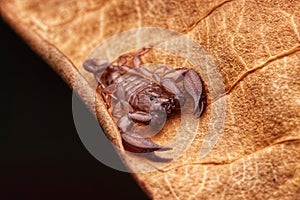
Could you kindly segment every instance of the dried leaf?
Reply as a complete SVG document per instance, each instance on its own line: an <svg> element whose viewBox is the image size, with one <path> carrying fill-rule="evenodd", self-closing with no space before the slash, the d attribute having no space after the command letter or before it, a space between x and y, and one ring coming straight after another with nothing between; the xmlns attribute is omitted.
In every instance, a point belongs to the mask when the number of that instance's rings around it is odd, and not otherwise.
<svg viewBox="0 0 300 200"><path fill-rule="evenodd" d="M206 1L141 1L104 1L46 0L42 2L38 0L0 0L1 14L29 44L34 49L73 87L79 74L80 85L78 92L87 105L94 103L93 94L79 71L85 58L91 50L114 34L134 28L152 26L172 29L188 35L203 46L210 55L220 71L225 85L226 97L226 117L222 134L211 152L200 160L198 155L205 136L201 134L206 130L210 120L210 115L206 114L201 117L200 129L190 148L182 157L165 168L154 172L133 174L136 179L149 195L155 199L295 199L300 196L300 105L300 35L299 31L300 23L299 1L230 1L226 0ZM120 133L100 97L96 101L96 111L101 114L100 122L114 144L121 146ZM176 118L167 125L167 130L154 139L162 145L172 136L171 130L177 129ZM213 102L208 107L206 112L211 113Z"/></svg>

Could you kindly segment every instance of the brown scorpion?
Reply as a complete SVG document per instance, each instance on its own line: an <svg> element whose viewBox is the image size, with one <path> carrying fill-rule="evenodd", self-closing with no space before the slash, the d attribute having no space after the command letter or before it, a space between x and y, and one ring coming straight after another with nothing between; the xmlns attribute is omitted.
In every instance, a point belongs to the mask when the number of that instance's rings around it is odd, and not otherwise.
<svg viewBox="0 0 300 200"><path fill-rule="evenodd" d="M95 78L98 83L98 88L108 107L111 106L111 98L118 101L113 107L112 115L118 120L117 124L121 132L122 140L125 150L136 153L149 153L146 155L152 155L148 158L156 161L167 162L172 159L162 158L155 155L153 151L163 151L173 149L170 147L166 147L158 145L152 142L148 135L144 133L143 134L133 131L134 124L141 126L149 125L154 132L161 129L167 117L176 112L183 106L186 100L185 96L177 84L183 81L183 87L188 94L192 97L194 103L193 112L195 116L199 118L205 110L206 104L206 96L202 86L202 82L199 76L193 69L183 68L172 69L166 66L162 66L158 68L153 72L141 67L142 61L140 57L152 49L145 47L135 53L121 55L115 63L110 63L106 60L98 59L87 59L83 64L84 69L94 74ZM128 60L129 58L133 66L129 67Z"/></svg>

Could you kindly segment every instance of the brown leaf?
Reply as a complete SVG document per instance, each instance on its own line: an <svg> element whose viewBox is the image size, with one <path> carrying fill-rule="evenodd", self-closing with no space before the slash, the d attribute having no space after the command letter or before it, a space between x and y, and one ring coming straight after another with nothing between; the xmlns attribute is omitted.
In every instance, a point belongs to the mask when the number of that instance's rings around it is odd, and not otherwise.
<svg viewBox="0 0 300 200"><path fill-rule="evenodd" d="M203 46L210 55L220 71L225 85L226 95L226 118L222 133L212 151L200 160L198 154L205 137L204 132L208 126L214 100L208 107L206 113L200 120L200 129L190 148L181 158L162 169L148 173L138 173L133 175L149 195L155 199L297 199L300 195L300 144L299 140L300 128L300 30L300 1L224 1L170 1L103 1L47 0L43 1L35 0L0 0L1 14L29 44L34 49L61 75L70 86L74 87L76 76L79 75L80 85L77 89L84 102L89 106L94 102L93 93L79 71L85 58L91 50L114 34L134 28L152 26L172 29L188 35ZM121 146L121 139L117 128L101 98L96 98L96 112L101 114L99 121L114 144ZM177 126L178 118L170 119L163 133L153 139L161 144L167 143ZM180 62L170 58L164 58L178 64Z"/></svg>

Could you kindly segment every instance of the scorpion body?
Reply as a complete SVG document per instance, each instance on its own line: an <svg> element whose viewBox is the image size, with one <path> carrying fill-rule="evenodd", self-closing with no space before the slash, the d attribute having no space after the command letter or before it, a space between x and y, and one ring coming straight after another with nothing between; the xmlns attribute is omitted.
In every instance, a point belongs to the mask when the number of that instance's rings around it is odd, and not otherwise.
<svg viewBox="0 0 300 200"><path fill-rule="evenodd" d="M93 73L99 85L102 96L109 108L111 105L111 97L115 102L112 113L114 117L118 119L117 124L121 132L124 148L129 151L137 153L146 152L152 156L149 158L158 161L167 162L172 159L161 158L152 153L155 151L163 151L173 149L170 147L166 147L158 145L152 142L147 133L138 133L133 131L134 124L145 125L149 125L151 130L155 132L159 131L168 117L179 110L184 104L186 99L180 88L177 85L178 82L183 81L184 88L189 95L194 99L194 115L199 118L204 111L206 103L206 97L202 87L202 82L199 76L193 69L183 68L171 69L166 66L160 67L153 72L141 67L141 56L148 52L152 48L144 48L133 54L124 54L119 57L116 65L105 60L91 59L86 60L83 65L86 70ZM128 59L132 59L133 67L126 66Z"/></svg>

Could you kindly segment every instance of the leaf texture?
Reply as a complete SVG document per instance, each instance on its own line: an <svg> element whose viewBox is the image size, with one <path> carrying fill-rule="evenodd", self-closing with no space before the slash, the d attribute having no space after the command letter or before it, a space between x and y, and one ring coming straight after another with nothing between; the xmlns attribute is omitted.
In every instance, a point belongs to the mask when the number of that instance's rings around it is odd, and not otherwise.
<svg viewBox="0 0 300 200"><path fill-rule="evenodd" d="M204 133L210 122L210 114L204 114L199 121L200 128L191 146L183 156L163 169L147 173L137 173L133 175L138 182L153 199L295 199L300 197L300 55L300 1L228 1L224 0L196 1L192 0L186 1L144 1L90 0L86 1L66 0L42 0L0 0L1 15L45 60L49 62L71 87L75 87L75 81L79 79L80 85L77 89L80 96L87 105L91 105L95 100L99 121L114 144L121 146L121 139L115 123L101 98L94 99L86 81L81 73L82 63L91 50L113 35L128 30L141 27L161 27L175 30L188 36L203 46L220 71L225 86L226 98L226 117L220 138L210 153L201 160L198 155L205 137ZM178 123L178 119L172 119L163 133L153 139L162 145L169 140ZM147 59L166 61L180 65L181 61L175 57L161 58L155 53ZM211 113L214 102L210 103L206 112Z"/></svg>

